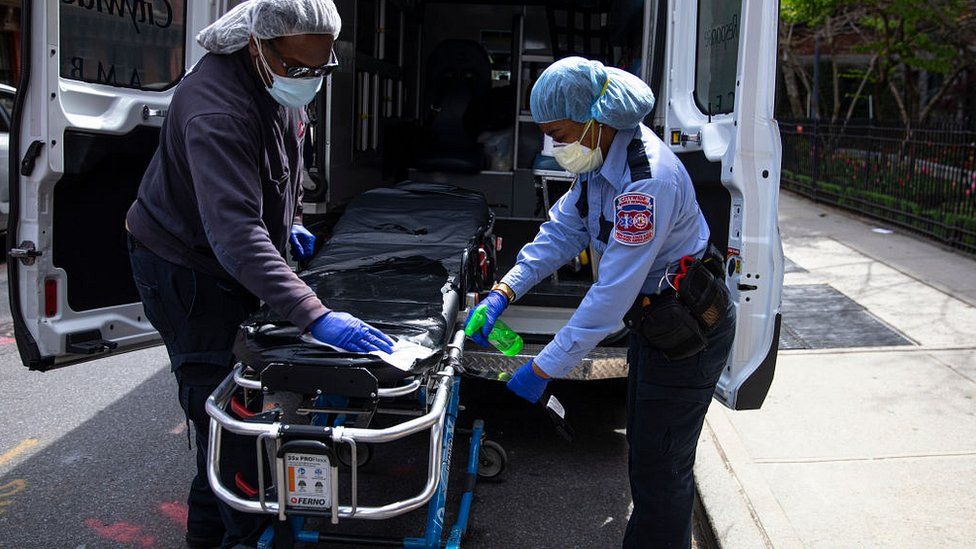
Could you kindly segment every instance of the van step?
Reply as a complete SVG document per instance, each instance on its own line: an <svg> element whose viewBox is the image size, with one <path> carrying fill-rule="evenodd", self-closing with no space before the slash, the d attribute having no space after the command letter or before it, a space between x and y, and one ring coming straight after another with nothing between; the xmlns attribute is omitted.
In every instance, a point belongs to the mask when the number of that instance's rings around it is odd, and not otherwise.
<svg viewBox="0 0 976 549"><path fill-rule="evenodd" d="M497 375L487 375L485 374L505 372L511 374L521 366L537 355L544 346L536 344L525 344L521 353L510 358L492 349L486 349L469 342L466 346L463 357L463 365L466 372L470 372L477 377L497 379ZM584 358L579 367L575 368L566 379L587 380L619 378L627 377L627 347L597 347Z"/></svg>
<svg viewBox="0 0 976 549"><path fill-rule="evenodd" d="M118 343L102 339L100 330L89 330L89 331L70 333L66 335L66 342L65 351L74 354L88 355L113 350L118 347Z"/></svg>

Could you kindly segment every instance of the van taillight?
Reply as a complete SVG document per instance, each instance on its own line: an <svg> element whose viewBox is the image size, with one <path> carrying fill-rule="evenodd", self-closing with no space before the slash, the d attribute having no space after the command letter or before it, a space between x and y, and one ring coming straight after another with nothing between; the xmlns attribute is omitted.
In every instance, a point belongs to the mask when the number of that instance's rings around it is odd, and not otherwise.
<svg viewBox="0 0 976 549"><path fill-rule="evenodd" d="M52 317L56 315L58 311L58 294L57 279L47 279L45 282L45 301L44 308L46 317Z"/></svg>

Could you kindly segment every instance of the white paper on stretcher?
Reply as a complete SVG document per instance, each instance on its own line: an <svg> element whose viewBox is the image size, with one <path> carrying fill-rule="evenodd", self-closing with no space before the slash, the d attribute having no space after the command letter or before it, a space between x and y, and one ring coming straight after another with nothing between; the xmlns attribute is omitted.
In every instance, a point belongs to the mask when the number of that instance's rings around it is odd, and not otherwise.
<svg viewBox="0 0 976 549"><path fill-rule="evenodd" d="M367 353L378 357L389 364L403 371L409 371L417 360L422 360L428 358L434 354L434 350L428 348L408 340L402 339L395 339L392 353L387 353L380 351L375 351ZM307 333L300 336L303 342L314 344L330 348L337 351L346 352L342 349L316 339L311 334Z"/></svg>

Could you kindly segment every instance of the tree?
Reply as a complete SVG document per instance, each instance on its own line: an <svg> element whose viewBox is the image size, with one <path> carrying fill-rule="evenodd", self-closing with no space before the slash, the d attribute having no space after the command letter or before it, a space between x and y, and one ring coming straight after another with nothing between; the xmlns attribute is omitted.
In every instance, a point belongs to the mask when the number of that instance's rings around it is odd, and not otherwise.
<svg viewBox="0 0 976 549"><path fill-rule="evenodd" d="M813 87L809 73L796 59L795 52L800 45L809 48L811 40L821 39L822 50L830 63L832 101L829 118L835 122L840 116L843 99L840 93L841 72L838 67L837 37L855 36L857 40L852 50L871 55L867 67L859 71L860 82L844 117L845 124L852 115L855 104L869 84L873 84L875 97L890 95L903 125L927 121L947 93L963 75L976 69L976 0L868 0L860 2L849 0L781 0L780 57L785 86L793 116L803 116L803 103L797 82L803 86L809 103ZM827 112L817 104L819 114Z"/></svg>
<svg viewBox="0 0 976 549"><path fill-rule="evenodd" d="M862 49L877 56L877 87L878 92L887 89L896 105L903 125L926 121L945 94L965 71L974 69L976 17L976 2L969 0L874 0L863 3L864 14L856 28L863 41ZM939 75L942 79L933 92L928 90L929 75Z"/></svg>
<svg viewBox="0 0 976 549"><path fill-rule="evenodd" d="M839 116L843 99L840 90L841 72L837 62L836 39L841 33L851 33L864 12L851 0L782 0L781 5L780 46L782 63L781 67L794 116L802 116L802 104L795 84L797 79L802 83L807 93L807 103L812 100L813 85L809 74L796 59L794 53L796 46L820 39L830 63L831 83L831 120L835 121ZM820 105L816 105L817 113L824 113Z"/></svg>

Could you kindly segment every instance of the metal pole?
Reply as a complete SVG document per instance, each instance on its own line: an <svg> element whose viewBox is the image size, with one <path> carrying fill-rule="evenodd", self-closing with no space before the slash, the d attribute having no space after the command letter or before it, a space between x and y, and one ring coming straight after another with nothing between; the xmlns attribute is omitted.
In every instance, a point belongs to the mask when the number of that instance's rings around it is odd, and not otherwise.
<svg viewBox="0 0 976 549"><path fill-rule="evenodd" d="M819 117L819 102L820 80L820 36L818 33L815 37L814 64L813 71L813 85L812 96L813 94L812 104L813 118L818 121Z"/></svg>
<svg viewBox="0 0 976 549"><path fill-rule="evenodd" d="M522 11L514 16L513 29L517 34L516 41L517 50L512 61L513 68L515 72L515 123L513 131L512 172L514 181L517 176L518 168L518 158L520 131L520 117L522 110L522 87L523 57L525 41L524 36L524 29L525 7L523 6Z"/></svg>
<svg viewBox="0 0 976 549"><path fill-rule="evenodd" d="M815 37L812 102L813 126L813 168L812 173L813 193L816 197L820 170L819 123L820 114L819 109L820 73L820 36L818 32Z"/></svg>

